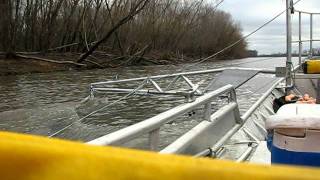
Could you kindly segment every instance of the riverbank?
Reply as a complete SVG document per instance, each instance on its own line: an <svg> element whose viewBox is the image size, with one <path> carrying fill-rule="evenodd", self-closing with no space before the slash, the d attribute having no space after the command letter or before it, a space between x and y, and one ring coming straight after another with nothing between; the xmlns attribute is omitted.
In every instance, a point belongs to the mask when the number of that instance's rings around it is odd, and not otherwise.
<svg viewBox="0 0 320 180"><path fill-rule="evenodd" d="M138 55L119 55L109 54L102 52L96 52L80 64L75 61L79 58L80 53L61 53L63 54L53 53L44 55L40 54L36 54L26 53L16 54L9 58L4 56L0 56L0 76L13 75L25 74L38 73L44 73L60 71L81 70L95 69L114 68L133 66L139 66L162 65L172 65L185 63L189 63L198 58L183 57L179 58L172 54L168 54L164 55L159 53L154 52L144 56Z"/></svg>
<svg viewBox="0 0 320 180"><path fill-rule="evenodd" d="M70 65L69 66L47 62L29 59L27 60L21 59L12 58L8 59L0 59L0 76L13 75L23 74L38 73L44 73L58 71L63 71L70 70L74 69L74 67Z"/></svg>

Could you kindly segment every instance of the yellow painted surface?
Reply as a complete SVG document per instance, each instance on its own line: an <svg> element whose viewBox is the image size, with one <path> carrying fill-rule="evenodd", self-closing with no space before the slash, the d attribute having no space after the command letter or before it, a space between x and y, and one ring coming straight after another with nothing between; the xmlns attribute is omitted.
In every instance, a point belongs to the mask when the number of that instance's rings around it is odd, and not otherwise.
<svg viewBox="0 0 320 180"><path fill-rule="evenodd" d="M320 60L310 60L306 62L307 64L307 73L310 74L320 74Z"/></svg>
<svg viewBox="0 0 320 180"><path fill-rule="evenodd" d="M40 137L0 132L0 180L17 180L21 179L34 180L53 179L57 180L100 179L107 179L126 180L124 179L155 180L177 179L186 180L204 180L208 179L212 180L243 179L253 179L257 180L268 179L277 179L281 180L290 179L298 179L302 180L311 179L320 179L320 169L314 169L273 166L252 165L244 163L236 163L227 161L207 159L198 159L190 157L177 156L173 155L160 155L155 153L109 147L98 147L86 145L81 143L65 141Z"/></svg>

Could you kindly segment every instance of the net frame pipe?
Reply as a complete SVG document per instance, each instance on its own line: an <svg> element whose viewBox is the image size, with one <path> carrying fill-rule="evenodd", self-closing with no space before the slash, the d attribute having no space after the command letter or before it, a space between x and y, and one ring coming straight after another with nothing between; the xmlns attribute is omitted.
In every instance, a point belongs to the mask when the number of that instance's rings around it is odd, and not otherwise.
<svg viewBox="0 0 320 180"><path fill-rule="evenodd" d="M170 74L157 76L137 78L121 80L93 83L90 86L90 94L92 98L95 92L104 92L123 93L127 93L132 91L132 89L126 89L113 87L106 87L109 85L120 83L147 80L153 87L156 91L148 89L143 89L139 90L136 94L140 94L169 95L173 95L184 96L189 101L193 101L193 96L198 96L203 95L203 92L199 90L200 85L194 83L185 75L200 75L212 73L217 73L221 72L225 70L233 69L240 70L246 70L259 71L259 73L274 74L274 70L259 69L253 68L221 68L217 69L213 69L204 71L198 71L183 73L179 73L171 75ZM170 87L171 89L180 78L193 90L188 89L176 91L169 91ZM167 87L162 88L154 81L157 80L164 79L165 78L174 78Z"/></svg>
<svg viewBox="0 0 320 180"><path fill-rule="evenodd" d="M163 95L179 95L183 93L184 92L174 91L172 90L168 91L164 91L160 92L156 90L143 89L135 91L137 92L134 93L138 95L141 94L146 94ZM94 90L100 92L104 91L114 93L129 93L133 91L135 89L130 89L114 88L94 88ZM195 93L195 95L201 95L203 94L199 94Z"/></svg>
<svg viewBox="0 0 320 180"><path fill-rule="evenodd" d="M274 74L275 72L275 70L266 69L260 68L242 68L237 67L233 68L222 68L214 69L199 71L195 71L182 73L170 74L153 76L136 78L127 79L119 80L114 80L102 82L91 83L91 85L94 89L94 86L102 85L106 85L110 84L127 82L138 81L142 81L148 78L151 79L156 80L154 79L170 78L183 75L196 75L203 74L218 73L228 69L239 70L249 70L258 71L261 73L270 74Z"/></svg>

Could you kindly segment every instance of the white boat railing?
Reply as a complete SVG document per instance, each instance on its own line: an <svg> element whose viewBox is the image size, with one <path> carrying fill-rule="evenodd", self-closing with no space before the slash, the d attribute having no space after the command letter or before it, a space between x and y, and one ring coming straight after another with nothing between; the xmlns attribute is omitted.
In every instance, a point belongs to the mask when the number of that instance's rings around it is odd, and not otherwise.
<svg viewBox="0 0 320 180"><path fill-rule="evenodd" d="M274 82L272 86L258 99L254 105L241 116L238 121L242 123L236 123L233 127L228 126L224 127L225 126L219 126L219 121L227 121L231 122L236 121L236 117L230 118L230 114L232 114L232 108L226 106L220 109L215 113L211 117L211 121L209 122L204 121L190 131L185 134L161 151L159 153L179 153L196 154L196 156L205 156L211 154L216 154L221 147L235 134L252 115L263 103L270 95L273 90L282 82L284 81L284 78L280 78ZM187 151L189 152L182 152L186 149L191 145L197 144L198 147L202 142L198 140L204 138L203 134L212 132L214 132L209 136L211 144L202 144L196 151L192 150L193 152ZM223 135L219 135L219 131L227 131ZM225 118L224 116L229 114L229 118ZM230 103L229 106L233 106Z"/></svg>
<svg viewBox="0 0 320 180"><path fill-rule="evenodd" d="M211 104L214 98L226 94L230 94L230 103L224 107L225 109L224 113L233 111L237 125L242 123L237 105L235 90L230 84L215 91L210 92L198 98L194 102L186 103L171 109L158 115L141 122L120 130L110 134L104 136L89 142L87 144L102 145L121 145L136 138L140 137L145 134L149 134L149 145L151 150L157 150L158 145L159 141L159 131L161 127L165 124L173 121L178 117L195 109L203 105L205 110L203 116L208 121L212 121L211 110Z"/></svg>
<svg viewBox="0 0 320 180"><path fill-rule="evenodd" d="M247 120L261 105L270 95L273 90L278 86L280 82L284 81L284 78L278 78L273 84L259 99L247 112L240 116L235 89L230 85L225 86L214 91L205 94L195 99L195 101L183 104L153 117L138 123L88 142L88 144L97 145L112 145L119 146L136 139L140 138L148 133L149 145L150 150L158 151L159 143L159 133L162 126L173 121L184 114L196 109L203 108L203 121L160 151L162 153L188 154L193 155L203 156L217 152L236 132L238 132ZM212 103L215 98L225 94L229 94L229 103L212 114Z"/></svg>
<svg viewBox="0 0 320 180"><path fill-rule="evenodd" d="M313 55L313 42L319 42L320 40L318 39L314 39L313 26L313 22L314 16L319 16L320 14L320 13L307 12L294 9L294 12L297 12L299 16L298 27L298 40L290 41L293 43L298 43L299 45L299 64L303 63L302 62L302 51L303 43L305 42L309 42L309 57L310 59ZM309 28L310 35L309 33L309 39L302 39L302 14L303 14L309 15L310 19ZM291 35L292 37L292 34L288 34Z"/></svg>

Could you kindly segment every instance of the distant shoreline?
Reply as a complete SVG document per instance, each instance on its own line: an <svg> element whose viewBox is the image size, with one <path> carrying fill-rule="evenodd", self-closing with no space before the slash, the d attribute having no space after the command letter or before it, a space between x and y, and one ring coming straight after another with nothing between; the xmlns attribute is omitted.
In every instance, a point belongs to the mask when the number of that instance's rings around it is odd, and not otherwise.
<svg viewBox="0 0 320 180"><path fill-rule="evenodd" d="M84 63L83 66L78 66L74 60L77 56L74 54L53 54L55 55L37 56L25 56L29 58L16 57L10 58L0 57L0 76L15 75L27 74L38 73L45 73L61 71L65 71L76 70L80 71L83 70L96 69L117 68L135 66L143 66L166 65L176 65L188 63L193 63L195 58L188 58L180 59L173 57L167 57L167 59L161 59L161 57L151 56L147 56L143 58L140 57L135 59L122 59L118 61L114 61L100 57L99 59L95 59L94 62L89 60ZM223 58L233 60L240 58ZM220 61L218 60L211 60L214 61ZM251 58L249 57L243 57L246 58ZM31 58L34 57L35 59Z"/></svg>

